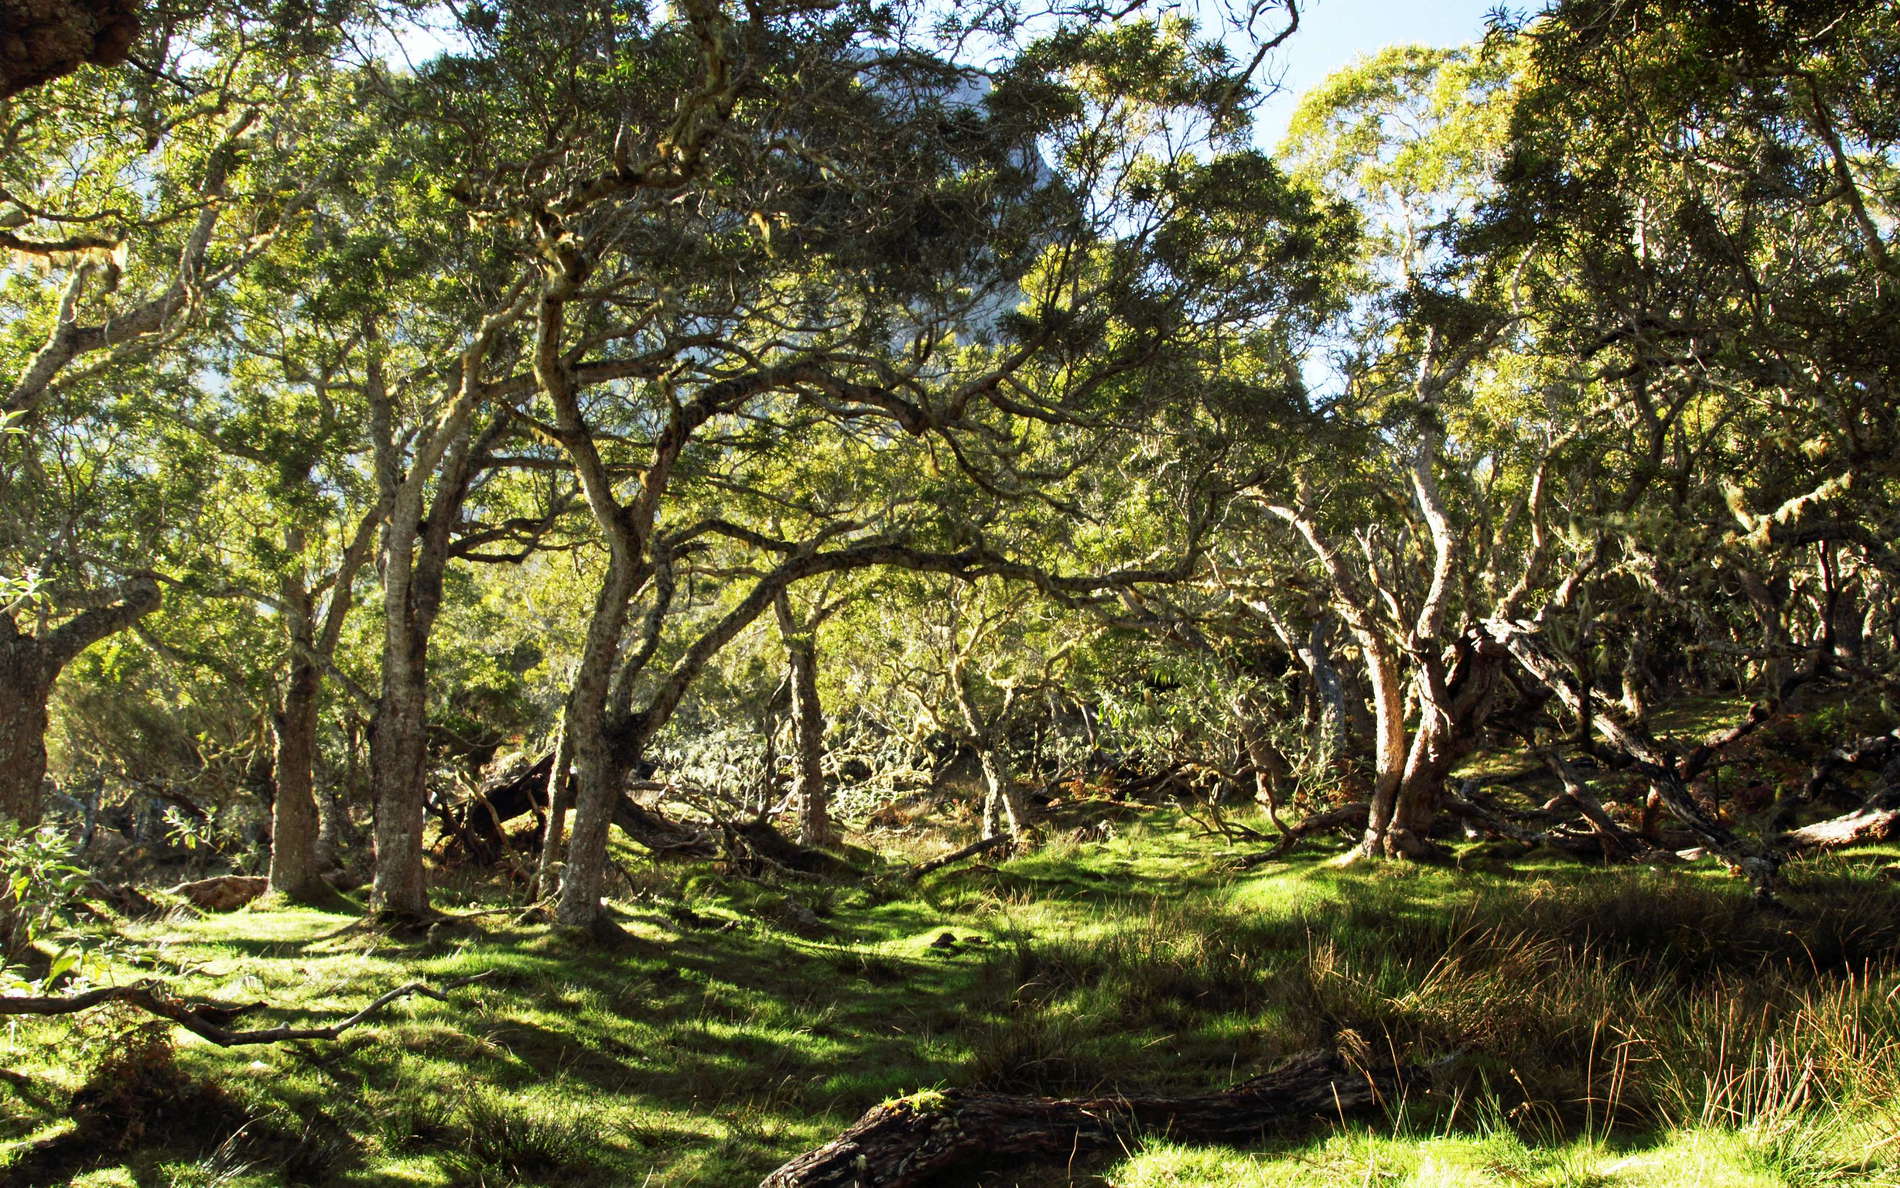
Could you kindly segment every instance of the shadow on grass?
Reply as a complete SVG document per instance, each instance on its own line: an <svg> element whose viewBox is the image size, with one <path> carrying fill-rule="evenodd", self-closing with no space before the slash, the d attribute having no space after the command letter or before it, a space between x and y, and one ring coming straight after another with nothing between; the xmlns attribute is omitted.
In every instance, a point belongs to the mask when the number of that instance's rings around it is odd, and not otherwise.
<svg viewBox="0 0 1900 1188"><path fill-rule="evenodd" d="M156 927L188 993L271 1000L288 1019L344 1014L387 985L496 971L445 1002L409 999L341 1042L229 1051L180 1042L180 1075L217 1088L238 1112L205 1129L150 1124L100 1140L98 1168L189 1164L176 1182L209 1182L218 1160L253 1169L217 1182L747 1184L882 1100L941 1084L1057 1094L1208 1091L1346 1033L1420 1061L1453 1057L1439 1111L1482 1100L1537 1121L1555 1143L1610 1110L1626 1128L1651 1129L1737 1101L1711 1101L1709 1085L1746 1084L1756 1106L1782 1091L1749 1072L1771 1050L1825 1059L1804 1090L1841 1103L1875 1094L1900 1045L1893 997L1900 891L1850 861L1806 864L1790 892L1792 918L1755 912L1742 887L1701 873L1529 865L1509 877L1436 868L1291 865L1236 877L1185 834L1133 830L1105 846L1062 846L991 867L955 868L910 885L772 887L695 867L671 876L693 896L620 906L630 941L608 952L495 912L458 920L417 940L339 929L339 916L290 908ZM55 1124L115 1025L75 1019L23 1024L15 1052L31 1093L0 1084L0 1140L23 1141ZM1067 1169L1042 1168L1000 1182L1066 1182Z"/></svg>

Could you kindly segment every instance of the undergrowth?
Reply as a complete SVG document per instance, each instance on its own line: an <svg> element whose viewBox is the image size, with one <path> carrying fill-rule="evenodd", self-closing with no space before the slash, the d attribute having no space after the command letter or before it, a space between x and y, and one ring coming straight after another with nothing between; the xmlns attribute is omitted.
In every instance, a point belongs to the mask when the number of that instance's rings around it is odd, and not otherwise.
<svg viewBox="0 0 1900 1188"><path fill-rule="evenodd" d="M343 1015L389 984L495 971L445 1003L410 998L342 1042L224 1050L108 1017L20 1022L6 1035L0 1119L7 1182L106 1184L747 1184L879 1102L953 1086L1054 1094L1200 1092L1251 1075L1298 1051L1350 1042L1422 1068L1385 1118L1276 1137L1256 1149L1179 1146L1158 1135L1116 1156L1057 1167L993 1167L982 1182L998 1184L1900 1184L1900 888L1875 873L1892 855L1818 859L1793 868L1783 911L1756 908L1741 887L1707 868L1612 869L1527 861L1508 873L1403 866L1338 868L1310 858L1239 876L1203 840L1160 820L1095 845L1060 844L1002 864L952 867L913 886L893 877L863 885L771 887L705 868L645 868L615 910L633 939L615 952L580 947L470 897L468 915L417 939L378 934L345 915L284 906L132 927L125 978L158 973L193 995L277 1003L285 1017Z"/></svg>

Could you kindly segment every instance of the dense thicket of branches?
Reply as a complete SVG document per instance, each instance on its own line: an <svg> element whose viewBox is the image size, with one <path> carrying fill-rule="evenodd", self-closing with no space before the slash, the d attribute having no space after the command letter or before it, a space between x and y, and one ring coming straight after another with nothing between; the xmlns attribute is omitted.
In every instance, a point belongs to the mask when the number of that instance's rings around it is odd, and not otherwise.
<svg viewBox="0 0 1900 1188"><path fill-rule="evenodd" d="M978 28L916 6L565 1L461 8L430 36L371 5L288 14L181 8L131 34L108 20L76 73L4 63L0 224L0 816L72 829L93 853L180 835L302 897L351 877L386 914L425 913L428 864L540 846L533 886L568 926L597 922L616 819L650 847L795 862L757 831L772 813L816 847L909 790L946 780L979 786L984 830L1032 841L1036 787L1101 775L1188 795L1346 814L1364 857L1433 857L1455 823L1613 860L1697 845L1771 890L1784 852L1890 825L1900 648L1896 296L1900 27L1888 6L1567 1L1464 50L1390 49L1308 95L1278 153L1253 146L1249 121L1267 41L1300 52L1290 3L1201 27L1143 6L998 6ZM1541 806L1500 806L1454 773L1475 747L1521 745L1562 791ZM1712 735L1673 733L1653 711L1692 698L1717 718Z"/></svg>

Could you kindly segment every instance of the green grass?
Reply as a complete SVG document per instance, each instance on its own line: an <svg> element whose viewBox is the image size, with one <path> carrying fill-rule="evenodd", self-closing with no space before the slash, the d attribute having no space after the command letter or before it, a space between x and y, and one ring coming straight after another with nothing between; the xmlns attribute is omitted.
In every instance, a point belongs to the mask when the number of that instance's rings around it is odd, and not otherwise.
<svg viewBox="0 0 1900 1188"><path fill-rule="evenodd" d="M280 906L127 928L148 959L118 976L160 975L190 995L277 1004L284 1020L342 1016L390 985L494 971L445 1003L409 998L340 1042L223 1050L109 1011L77 1020L21 1021L0 1039L0 1135L15 1181L101 1184L747 1184L878 1103L957 1086L1055 1094L1203 1092L1345 1035L1437 1068L1391 1115L1242 1150L1151 1142L1071 1166L993 1168L985 1184L1900 1184L1900 966L1900 886L1878 875L1890 851L1819 860L1793 867L1786 914L1756 910L1741 887L1706 868L1599 870L1561 861L1522 861L1507 873L1399 866L1337 868L1311 858L1234 876L1211 844L1161 817L1098 845L1059 845L997 866L965 865L908 883L775 887L705 868L636 868L636 898L613 905L631 940L616 952L585 948L498 910L451 921L412 941L367 931L351 915ZM74 1095L135 1073L143 1079L109 1127L71 1138ZM464 889L458 910L481 911L480 894Z"/></svg>

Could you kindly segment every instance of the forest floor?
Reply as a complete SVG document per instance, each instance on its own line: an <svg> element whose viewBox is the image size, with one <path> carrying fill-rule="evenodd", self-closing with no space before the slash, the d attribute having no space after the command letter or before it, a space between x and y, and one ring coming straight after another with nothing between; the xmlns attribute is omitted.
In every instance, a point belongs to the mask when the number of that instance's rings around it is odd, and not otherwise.
<svg viewBox="0 0 1900 1188"><path fill-rule="evenodd" d="M895 873L848 885L771 886L704 867L656 867L630 855L614 913L630 938L614 951L577 945L473 892L439 892L450 918L410 940L366 930L356 915L264 904L223 916L185 914L119 928L118 977L160 976L188 995L274 1004L242 1024L339 1018L395 984L491 974L440 1001L407 998L339 1041L221 1049L128 1012L15 1022L0 1042L0 1182L95 1185L456 1184L747 1185L888 1098L952 1085L1041 1094L1194 1093L1221 1087L1352 1031L1370 1046L1438 1064L1433 1081L1380 1118L1330 1125L1248 1149L1175 1145L1160 1135L1070 1166L997 1166L954 1183L1045 1185L1900 1185L1900 887L1894 850L1856 852L1793 864L1783 911L1754 908L1741 884L1709 864L1603 870L1556 857L1476 858L1459 867L1329 866L1324 847L1241 873L1221 844L1165 808L1126 823L1106 842L1058 842L1011 862L963 864L911 885Z"/></svg>

